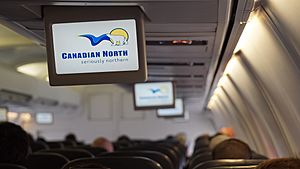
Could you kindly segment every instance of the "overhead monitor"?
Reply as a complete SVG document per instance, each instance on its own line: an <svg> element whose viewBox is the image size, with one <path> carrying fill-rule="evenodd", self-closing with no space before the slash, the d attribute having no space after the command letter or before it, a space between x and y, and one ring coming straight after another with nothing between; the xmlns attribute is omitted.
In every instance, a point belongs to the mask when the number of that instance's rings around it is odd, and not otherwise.
<svg viewBox="0 0 300 169"><path fill-rule="evenodd" d="M3 107L0 107L0 121L7 121L7 108Z"/></svg>
<svg viewBox="0 0 300 169"><path fill-rule="evenodd" d="M175 104L175 108L162 109L158 109L157 112L157 116L160 117L166 118L177 117L184 117L184 112L185 112L183 100L181 99L176 99Z"/></svg>
<svg viewBox="0 0 300 169"><path fill-rule="evenodd" d="M175 86L173 82L150 82L146 83L136 83L134 86L134 97L135 109L137 110L148 109L169 108L174 108L175 106Z"/></svg>
<svg viewBox="0 0 300 169"><path fill-rule="evenodd" d="M44 6L44 14L46 37L46 43L48 59L48 63L49 79L50 85L56 86L69 85L81 85L111 83L121 83L144 82L147 76L145 44L144 21L143 13L140 7L104 7L48 6Z"/></svg>
<svg viewBox="0 0 300 169"><path fill-rule="evenodd" d="M53 113L43 112L39 113L36 113L36 123L39 124L53 124L54 120L54 118Z"/></svg>

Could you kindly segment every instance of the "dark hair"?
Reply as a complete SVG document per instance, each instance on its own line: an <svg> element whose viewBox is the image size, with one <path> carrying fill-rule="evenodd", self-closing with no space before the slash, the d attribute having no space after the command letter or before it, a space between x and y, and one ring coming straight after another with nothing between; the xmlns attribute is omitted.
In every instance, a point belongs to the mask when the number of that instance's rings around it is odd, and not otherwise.
<svg viewBox="0 0 300 169"><path fill-rule="evenodd" d="M15 124L8 122L0 122L0 163L10 163L23 164L28 155L29 151L29 142L27 133L19 126Z"/></svg>
<svg viewBox="0 0 300 169"><path fill-rule="evenodd" d="M35 141L34 140L33 136L29 133L27 133L30 146L31 145L33 145Z"/></svg>
<svg viewBox="0 0 300 169"><path fill-rule="evenodd" d="M77 142L77 139L75 135L76 134L70 133L66 135L65 138L66 141L73 141Z"/></svg>
<svg viewBox="0 0 300 169"><path fill-rule="evenodd" d="M213 150L213 158L216 159L251 159L252 154L251 151L250 147L247 144L240 140L236 139L228 139L218 144Z"/></svg>
<svg viewBox="0 0 300 169"><path fill-rule="evenodd" d="M273 159L265 161L260 164L255 168L257 169L299 169L300 167L300 159L292 158L281 158L277 159Z"/></svg>
<svg viewBox="0 0 300 169"><path fill-rule="evenodd" d="M118 137L117 141L119 142L122 141L128 141L129 143L130 139L127 135L120 135L122 136Z"/></svg>

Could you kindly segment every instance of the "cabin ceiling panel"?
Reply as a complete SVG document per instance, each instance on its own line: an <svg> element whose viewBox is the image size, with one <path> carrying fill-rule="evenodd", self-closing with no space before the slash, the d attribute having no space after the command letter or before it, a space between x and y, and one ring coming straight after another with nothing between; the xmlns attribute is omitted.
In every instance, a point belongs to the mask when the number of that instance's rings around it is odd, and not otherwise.
<svg viewBox="0 0 300 169"><path fill-rule="evenodd" d="M54 5L93 6L126 6L139 5L143 10L147 18L145 25L146 41L165 41L182 40L205 41L202 45L169 45L164 46L156 45L147 45L147 56L149 81L175 81L177 86L177 96L188 98L189 97L202 97L206 79L211 60L216 39L216 34L220 7L219 0L189 0L188 2L184 0L134 0L105 0L101 1L91 0L84 1L76 0L50 1L36 0L12 0L5 2L0 2L0 19L10 23L16 27L16 30L21 30L30 34L35 40L38 39L39 43L44 45L44 25L42 15L42 5ZM15 66L25 62L32 62L44 60L46 59L45 49L41 47L33 46L19 53L17 48L12 48L4 50L0 50L0 63L4 62L9 65ZM4 57L9 54L11 58Z"/></svg>

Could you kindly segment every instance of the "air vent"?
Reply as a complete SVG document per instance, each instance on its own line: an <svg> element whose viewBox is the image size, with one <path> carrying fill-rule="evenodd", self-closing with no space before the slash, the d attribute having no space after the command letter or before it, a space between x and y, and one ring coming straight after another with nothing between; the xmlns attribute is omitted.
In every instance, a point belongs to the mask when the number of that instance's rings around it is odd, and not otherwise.
<svg viewBox="0 0 300 169"><path fill-rule="evenodd" d="M49 106L56 106L60 103L56 100L55 100L47 98L42 98L40 97L35 99L31 102L34 104L44 105Z"/></svg>
<svg viewBox="0 0 300 169"><path fill-rule="evenodd" d="M33 96L22 93L12 91L3 89L1 90L0 91L0 100L3 102L8 102L22 104L28 103L32 98L32 97Z"/></svg>
<svg viewBox="0 0 300 169"><path fill-rule="evenodd" d="M202 63L193 63L194 66L205 66L205 63L201 62Z"/></svg>
<svg viewBox="0 0 300 169"><path fill-rule="evenodd" d="M146 41L146 45L153 46L205 46L209 43L208 42L207 40L172 40L168 41Z"/></svg>
<svg viewBox="0 0 300 169"><path fill-rule="evenodd" d="M191 75L164 75L154 74L156 75L152 74L148 74L148 76L155 77L170 77L168 78L172 77L176 77L187 78L191 78Z"/></svg>
<svg viewBox="0 0 300 169"><path fill-rule="evenodd" d="M159 63L149 62L148 62L147 65L152 66L188 66L191 64L187 63L177 63L179 62L176 63L172 62L174 63L170 62Z"/></svg>
<svg viewBox="0 0 300 169"><path fill-rule="evenodd" d="M176 85L177 88L201 88L204 86L200 85Z"/></svg>
<svg viewBox="0 0 300 169"><path fill-rule="evenodd" d="M203 66L206 64L204 63L199 63L197 62L198 63L189 62L191 63L185 62L180 62L182 63L176 62L148 62L147 65L150 66Z"/></svg>
<svg viewBox="0 0 300 169"><path fill-rule="evenodd" d="M194 78L203 78L205 76L203 75L194 75Z"/></svg>

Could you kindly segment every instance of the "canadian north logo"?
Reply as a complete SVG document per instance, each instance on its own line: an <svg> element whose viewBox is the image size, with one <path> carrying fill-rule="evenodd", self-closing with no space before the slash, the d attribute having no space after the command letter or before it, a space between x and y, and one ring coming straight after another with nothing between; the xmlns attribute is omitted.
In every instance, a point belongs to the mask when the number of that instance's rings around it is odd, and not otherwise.
<svg viewBox="0 0 300 169"><path fill-rule="evenodd" d="M152 88L150 89L149 89L152 93L153 94L161 92L161 89L157 88Z"/></svg>
<svg viewBox="0 0 300 169"><path fill-rule="evenodd" d="M109 33L103 34L97 37L91 34L86 34L80 35L78 36L86 38L90 40L92 46L96 46L102 42L103 41L109 41L112 45L113 46L120 46L127 45L128 43L129 35L127 31L121 28L115 28Z"/></svg>

